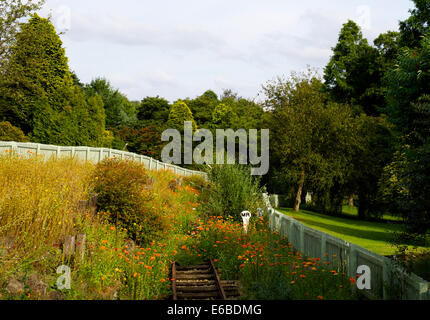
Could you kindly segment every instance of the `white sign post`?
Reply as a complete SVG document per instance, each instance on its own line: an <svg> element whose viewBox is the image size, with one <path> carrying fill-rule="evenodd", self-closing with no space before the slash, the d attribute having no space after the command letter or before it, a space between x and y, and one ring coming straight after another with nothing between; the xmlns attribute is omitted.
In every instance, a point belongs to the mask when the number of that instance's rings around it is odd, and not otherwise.
<svg viewBox="0 0 430 320"><path fill-rule="evenodd" d="M251 217L251 212L247 211L243 211L241 214L241 216L243 220L243 222L245 234L247 234L248 229L249 221Z"/></svg>

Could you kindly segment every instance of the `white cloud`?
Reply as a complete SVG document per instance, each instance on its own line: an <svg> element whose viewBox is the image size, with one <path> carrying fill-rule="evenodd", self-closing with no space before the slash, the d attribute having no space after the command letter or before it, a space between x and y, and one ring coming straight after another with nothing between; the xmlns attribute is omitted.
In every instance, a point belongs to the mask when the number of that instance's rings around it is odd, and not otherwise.
<svg viewBox="0 0 430 320"><path fill-rule="evenodd" d="M188 0L184 1L164 0L159 2L148 0L90 0L47 0L45 13L52 9L53 14L63 14L63 20L54 18L66 25L70 22L70 28L63 37L70 64L82 80L86 81L103 75L132 99L141 99L145 96L163 96L172 101L186 96L195 97L210 89L231 88L243 96L255 97L262 83L278 75L287 74L294 70L301 70L308 65L319 68L324 67L331 55L331 47L335 46L340 28L349 18L365 24L370 19L369 29L362 32L372 40L380 33L394 28L398 21L408 16L409 0L380 0L367 3L359 1L330 1L322 2L314 0L289 1L281 0L234 0Z"/></svg>

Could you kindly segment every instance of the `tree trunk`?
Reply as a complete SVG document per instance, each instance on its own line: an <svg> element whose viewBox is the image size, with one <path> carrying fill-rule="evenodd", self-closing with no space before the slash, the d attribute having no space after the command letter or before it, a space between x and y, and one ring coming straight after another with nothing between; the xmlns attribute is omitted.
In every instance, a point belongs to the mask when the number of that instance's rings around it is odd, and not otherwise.
<svg viewBox="0 0 430 320"><path fill-rule="evenodd" d="M349 198L349 206L352 207L354 206L354 199L352 194Z"/></svg>
<svg viewBox="0 0 430 320"><path fill-rule="evenodd" d="M299 183L295 202L294 209L295 212L299 212L300 209L301 199L304 183L305 177L305 172L303 171L302 170Z"/></svg>

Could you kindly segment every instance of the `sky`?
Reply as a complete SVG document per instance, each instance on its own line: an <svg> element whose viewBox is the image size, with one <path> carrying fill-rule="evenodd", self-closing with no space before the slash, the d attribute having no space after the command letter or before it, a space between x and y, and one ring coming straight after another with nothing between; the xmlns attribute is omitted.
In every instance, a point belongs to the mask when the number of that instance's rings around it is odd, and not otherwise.
<svg viewBox="0 0 430 320"><path fill-rule="evenodd" d="M311 67L319 69L321 74L331 55L331 48L335 46L342 24L351 18L361 26L364 36L371 41L381 33L391 30L398 30L398 22L407 18L414 2L407 0L337 1L333 0L318 1L314 0L166 0L151 1L145 0L47 0L40 14L45 17L50 16L63 41L70 67L85 84L98 77L104 77L131 100L141 100L148 96L161 96L172 102L178 99L197 97L209 89L220 95L224 89L230 89L246 98L255 99L261 91L261 86L269 80Z"/></svg>

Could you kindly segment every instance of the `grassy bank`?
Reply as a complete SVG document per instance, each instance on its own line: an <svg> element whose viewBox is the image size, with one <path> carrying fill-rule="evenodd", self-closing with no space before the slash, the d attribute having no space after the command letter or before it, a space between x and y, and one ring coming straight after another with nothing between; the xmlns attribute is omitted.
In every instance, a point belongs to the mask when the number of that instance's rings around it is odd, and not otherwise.
<svg viewBox="0 0 430 320"><path fill-rule="evenodd" d="M0 299L162 299L170 295L169 268L198 215L196 210L199 178L193 177L184 180L182 184L177 183L179 177L168 171L149 172L142 167L130 163L116 167L103 164L96 166L70 160L45 160L34 157L28 159L6 156L0 158L0 256ZM103 201L110 198L111 211L102 211L93 216L89 211L78 210L78 201L87 199L97 186L104 196ZM83 259L66 256L62 248L65 236L86 234L86 251ZM71 268L71 290L58 290L56 282L59 276L56 271L61 264ZM157 224L150 230L144 230L146 237L133 239L134 229L138 230L142 221L147 224L152 221ZM126 176L132 168L134 176ZM12 239L12 245L7 244L7 239ZM133 186L134 194L128 193ZM137 210L128 210L129 205ZM99 182L109 178L105 183Z"/></svg>

